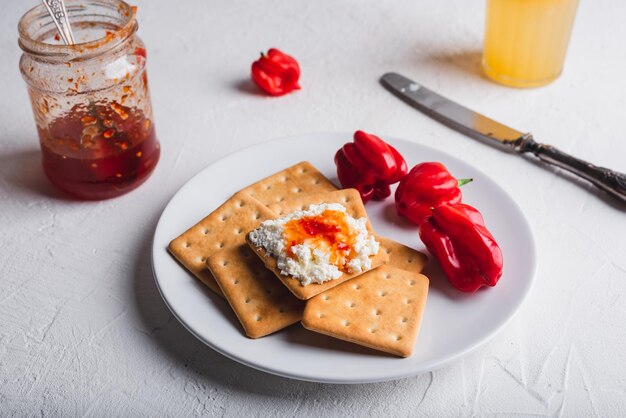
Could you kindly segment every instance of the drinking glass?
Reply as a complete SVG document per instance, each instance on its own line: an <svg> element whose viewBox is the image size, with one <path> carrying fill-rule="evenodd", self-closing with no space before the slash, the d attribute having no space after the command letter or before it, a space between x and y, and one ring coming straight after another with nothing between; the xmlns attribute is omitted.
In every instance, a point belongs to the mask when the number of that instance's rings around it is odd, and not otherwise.
<svg viewBox="0 0 626 418"><path fill-rule="evenodd" d="M521 88L542 86L552 82L561 74L574 21L579 0L487 0L487 7L482 66L487 76L502 84Z"/></svg>

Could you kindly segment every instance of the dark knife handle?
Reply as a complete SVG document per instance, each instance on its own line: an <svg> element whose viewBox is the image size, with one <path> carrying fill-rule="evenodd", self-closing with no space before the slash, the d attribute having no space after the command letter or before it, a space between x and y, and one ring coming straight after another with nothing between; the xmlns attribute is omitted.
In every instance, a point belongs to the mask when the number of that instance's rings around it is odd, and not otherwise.
<svg viewBox="0 0 626 418"><path fill-rule="evenodd" d="M529 135L527 134L515 149L521 152L530 152L543 161L552 164L577 175L589 181L596 186L626 204L626 175L606 168L596 166L580 159L576 158L549 145L538 143Z"/></svg>

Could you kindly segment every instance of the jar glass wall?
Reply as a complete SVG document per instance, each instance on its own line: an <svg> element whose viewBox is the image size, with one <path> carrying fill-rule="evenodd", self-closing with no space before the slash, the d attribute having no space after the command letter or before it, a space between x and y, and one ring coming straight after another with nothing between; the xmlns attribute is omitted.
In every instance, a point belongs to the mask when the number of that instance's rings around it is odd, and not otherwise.
<svg viewBox="0 0 626 418"><path fill-rule="evenodd" d="M137 26L134 8L119 0L68 1L67 10L76 41L75 45L64 45L43 4L33 8L22 17L19 24L19 44L23 51L19 67L27 85L41 146L43 167L47 176L56 186L77 197L87 199L103 199L117 196L133 189L146 180L157 164L160 153L159 143L156 137L146 71L146 51L143 42L136 36Z"/></svg>

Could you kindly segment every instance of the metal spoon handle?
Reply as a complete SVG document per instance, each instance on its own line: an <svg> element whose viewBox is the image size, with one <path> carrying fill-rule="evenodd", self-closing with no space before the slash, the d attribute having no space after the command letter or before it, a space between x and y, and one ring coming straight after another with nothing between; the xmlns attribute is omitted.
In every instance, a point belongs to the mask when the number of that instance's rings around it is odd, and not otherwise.
<svg viewBox="0 0 626 418"><path fill-rule="evenodd" d="M74 38L69 21L65 4L63 0L41 0L47 9L61 37L67 46L75 44Z"/></svg>

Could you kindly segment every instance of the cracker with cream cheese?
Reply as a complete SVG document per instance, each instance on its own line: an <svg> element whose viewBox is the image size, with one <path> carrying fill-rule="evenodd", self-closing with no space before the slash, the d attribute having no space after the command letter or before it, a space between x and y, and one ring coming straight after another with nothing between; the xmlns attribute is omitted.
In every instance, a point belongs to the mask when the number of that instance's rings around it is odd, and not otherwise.
<svg viewBox="0 0 626 418"><path fill-rule="evenodd" d="M347 207L351 207L359 216L364 216L365 211L361 212L358 204L352 207L355 200L361 201L358 191L351 189L343 189L306 196L297 196L283 202L268 205L268 208L279 216L282 216L294 211L301 210L312 204L318 204L326 202L337 202ZM387 253L388 257L387 265L418 273L421 272L427 261L426 255L414 249L388 238L377 235L376 239L380 242L381 249ZM371 230L371 226L367 227Z"/></svg>
<svg viewBox="0 0 626 418"><path fill-rule="evenodd" d="M387 252L377 249L377 253L369 257L370 266L362 265L359 271L350 272L343 270L338 277L319 283L314 283L303 285L301 280L289 275L282 275L278 257L270 254L265 247L256 245L254 241L254 236L249 233L246 237L247 242L264 263L297 298L305 300L334 287L357 276L377 267L386 262L388 258ZM364 218L365 222L365 227L369 237L374 235L364 207L357 190L352 189L338 190L332 194L337 202L328 202L328 204L334 204L338 203L345 207L347 214L356 219ZM320 202L319 196L313 195L309 197L304 197L299 200L304 207L309 207L307 201L316 204ZM286 205L293 208L294 202L287 202ZM284 237L275 237L276 240L284 239ZM311 237L316 238L314 232ZM349 262L353 262L352 258Z"/></svg>

